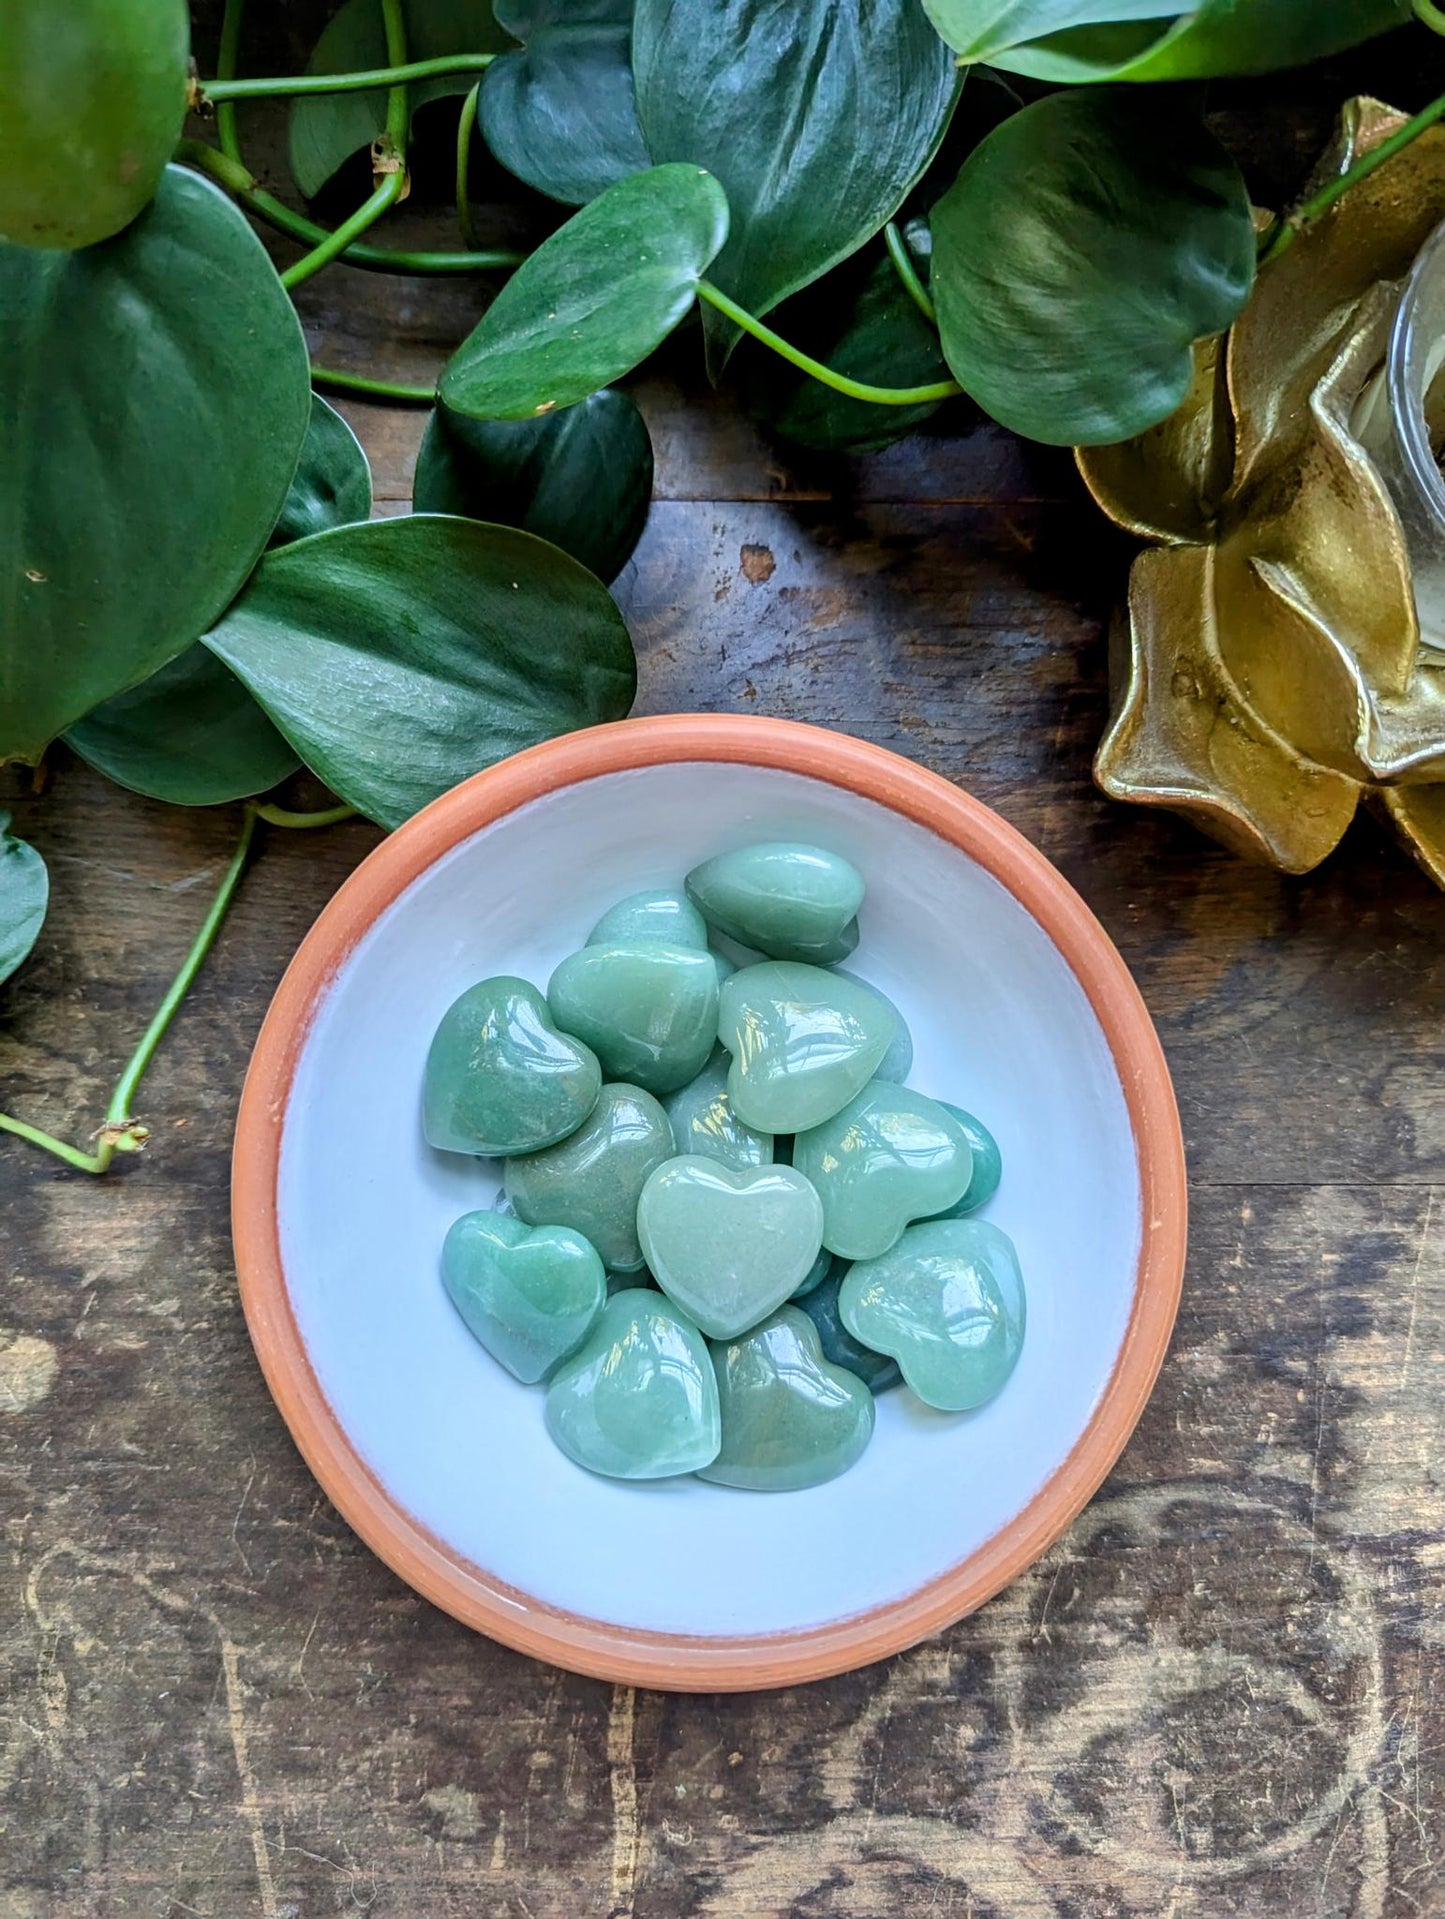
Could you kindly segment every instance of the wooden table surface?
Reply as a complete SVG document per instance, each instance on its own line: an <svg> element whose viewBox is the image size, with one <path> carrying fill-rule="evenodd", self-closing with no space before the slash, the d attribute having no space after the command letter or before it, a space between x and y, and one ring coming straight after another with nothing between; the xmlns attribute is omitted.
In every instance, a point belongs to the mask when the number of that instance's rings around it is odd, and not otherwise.
<svg viewBox="0 0 1445 1919"><path fill-rule="evenodd" d="M237 1300L227 1223L228 1144L242 1071L267 1000L304 929L379 834L361 822L311 836L272 833L143 1093L152 1149L93 1181L14 1141L0 1142L0 1399L0 1919L393 1914L409 1919L948 1914L963 1919L1185 1919L1185 1915L1381 1919L1445 1913L1445 1622L1445 901L1367 820L1322 873L1296 881L1238 863L1179 822L1107 803L1089 781L1105 709L1103 628L1130 551L1094 514L1064 457L1025 449L983 422L857 461L806 459L773 446L701 386L682 350L637 388L658 449L658 495L643 543L617 588L639 650L642 713L701 707L798 716L904 752L997 808L1059 864L1116 939L1157 1020L1179 1091L1192 1175L1192 1249L1180 1323L1152 1404L1101 1495L1043 1561L975 1617L887 1665L793 1692L714 1699L636 1693L545 1669L471 1634L411 1594L349 1534L301 1464L257 1371ZM47 794L14 810L51 865L54 904L40 947L0 1004L4 1106L77 1139L97 1124L112 1078L187 945L237 832L237 809L185 813L122 794L61 753ZM304 290L306 329L318 358L420 378L476 315L477 291L332 270ZM405 510L419 414L348 407L374 459L381 512ZM1296 95L1275 170L1286 179L1360 70L1342 62Z"/></svg>

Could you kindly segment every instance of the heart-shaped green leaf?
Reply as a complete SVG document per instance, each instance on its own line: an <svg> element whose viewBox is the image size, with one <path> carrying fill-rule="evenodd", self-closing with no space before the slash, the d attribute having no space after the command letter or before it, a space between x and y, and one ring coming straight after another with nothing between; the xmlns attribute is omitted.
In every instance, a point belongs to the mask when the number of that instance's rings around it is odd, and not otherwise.
<svg viewBox="0 0 1445 1919"><path fill-rule="evenodd" d="M924 9L945 42L966 62L996 62L1010 50L1064 30L1110 24L1146 22L1155 37L1168 29L1171 21L1190 9L1183 0L1086 0L923 0Z"/></svg>
<svg viewBox="0 0 1445 1919"><path fill-rule="evenodd" d="M1168 416L1183 398L1192 377L1192 341L1227 328L1247 298L1254 277L1255 241L1247 192L1236 164L1183 101L1133 89L1110 88L1051 94L1007 119L976 148L932 213L934 248L931 282L945 355L956 378L999 422L1028 437L1053 444L1106 443L1128 438Z"/></svg>
<svg viewBox="0 0 1445 1919"><path fill-rule="evenodd" d="M646 426L632 399L617 389L603 388L575 405L533 421L474 420L441 403L428 424L417 459L413 504L417 512L439 512L521 527L569 553L605 581L614 578L630 556L645 526L651 499L654 457Z"/></svg>
<svg viewBox="0 0 1445 1919"><path fill-rule="evenodd" d="M444 370L438 392L452 410L478 418L528 419L574 403L621 377L654 350L694 305L698 281L727 237L729 208L717 178L697 166L673 164L634 174L610 187L553 234L512 276Z"/></svg>
<svg viewBox="0 0 1445 1919"><path fill-rule="evenodd" d="M194 173L171 167L152 203L116 238L78 253L0 247L0 316L7 348L0 366L0 745L0 757L37 758L52 738L110 696L148 676L198 638L241 586L277 520L295 469L310 410L309 359L295 310L246 219L217 187Z"/></svg>
<svg viewBox="0 0 1445 1919"><path fill-rule="evenodd" d="M635 663L627 630L613 601L593 575L557 548L517 530L441 516L417 516L341 527L269 552L205 642L238 675L307 764L342 798L385 827L394 827L457 781L519 750L570 730L626 714L635 690Z"/></svg>
<svg viewBox="0 0 1445 1919"><path fill-rule="evenodd" d="M631 67L632 0L496 0L498 23L524 45L496 60L484 76L479 103L480 126L491 152L516 176L539 191L567 204L583 205L614 182L650 165L636 113Z"/></svg>
<svg viewBox="0 0 1445 1919"><path fill-rule="evenodd" d="M892 215L926 166L946 127L958 90L958 69L916 0L716 0L704 7L682 7L673 0L638 0L633 50L639 118L654 161L692 161L716 173L726 190L733 224L712 276L721 288L754 314L763 314L854 251ZM734 323L710 309L704 318L714 372L719 371L738 336Z"/></svg>
<svg viewBox="0 0 1445 1919"><path fill-rule="evenodd" d="M1408 0L1206 0L1194 8L1159 7L1153 20L1088 6L1075 11L1093 24L1068 23L1062 30L988 56L992 64L1045 81L1071 83L1108 80L1159 81L1253 74L1299 65L1332 54L1397 27L1412 16Z"/></svg>
<svg viewBox="0 0 1445 1919"><path fill-rule="evenodd" d="M372 478L367 456L345 418L317 393L312 393L309 421L298 464L279 519L270 539L271 546L284 544L339 525L368 519L372 505Z"/></svg>
<svg viewBox="0 0 1445 1919"><path fill-rule="evenodd" d="M0 38L0 236L16 243L74 249L94 244L120 231L151 198L181 133L186 111L190 12L184 0L24 0L7 0Z"/></svg>
<svg viewBox="0 0 1445 1919"><path fill-rule="evenodd" d="M86 762L120 785L150 797L182 805L211 805L264 792L298 769L298 757L234 674L199 642L139 685L103 703L63 737Z"/></svg>
<svg viewBox="0 0 1445 1919"><path fill-rule="evenodd" d="M0 811L0 983L9 978L28 955L42 927L48 902L48 875L43 859L34 848L8 831L10 815Z"/></svg>
<svg viewBox="0 0 1445 1919"><path fill-rule="evenodd" d="M791 343L840 373L870 384L904 386L931 384L949 377L937 333L904 289L891 261L885 256L860 266L860 255L786 303L770 322ZM763 346L744 341L732 365L748 407L780 435L803 446L831 452L869 452L895 443L938 410L939 401L907 406L882 406L851 398L802 373Z"/></svg>
<svg viewBox="0 0 1445 1919"><path fill-rule="evenodd" d="M297 97L290 114L289 157L292 175L303 194L312 198L351 156L367 148L386 128L386 91L372 91ZM513 45L511 37L496 24L490 0L402 0L409 60L416 61L456 54L500 53ZM305 70L316 73L360 72L389 66L380 0L346 0L319 38ZM459 73L411 84L409 95L413 110L436 99L469 92L477 77L472 73Z"/></svg>

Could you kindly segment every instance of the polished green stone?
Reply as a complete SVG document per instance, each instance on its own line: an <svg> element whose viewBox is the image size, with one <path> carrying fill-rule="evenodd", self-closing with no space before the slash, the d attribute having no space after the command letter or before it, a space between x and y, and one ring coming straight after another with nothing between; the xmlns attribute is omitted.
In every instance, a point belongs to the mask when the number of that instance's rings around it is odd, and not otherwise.
<svg viewBox="0 0 1445 1919"><path fill-rule="evenodd" d="M831 1252L851 1260L876 1258L894 1244L911 1220L931 1217L957 1202L970 1184L972 1156L967 1137L960 1123L937 1102L909 1088L873 1080L830 1120L795 1137L793 1164L814 1186L824 1207L823 1243Z"/></svg>
<svg viewBox="0 0 1445 1919"><path fill-rule="evenodd" d="M787 1299L818 1257L822 1224L821 1204L808 1181L790 1168L765 1167L734 1169L695 1154L671 1159L650 1174L637 1207L637 1228L647 1265L661 1287L711 1338L731 1338L755 1325Z"/></svg>
<svg viewBox="0 0 1445 1919"><path fill-rule="evenodd" d="M716 1377L707 1347L696 1327L660 1292L632 1288L608 1298L595 1329L580 1351L558 1368L548 1391L544 1415L550 1436L571 1459L597 1474L624 1479L653 1479L698 1471L716 1459L720 1443L720 1412Z"/></svg>
<svg viewBox="0 0 1445 1919"><path fill-rule="evenodd" d="M808 1272L794 1289L789 1298L799 1301L820 1285L834 1269L834 1257L824 1246L819 1252Z"/></svg>
<svg viewBox="0 0 1445 1919"><path fill-rule="evenodd" d="M1015 1367L1023 1344L1026 1315L1024 1288L1013 1243L999 1228L979 1219L931 1220L909 1227L889 1253L851 1266L840 1291L839 1310L846 1329L865 1346L896 1357L908 1386L926 1403L946 1411L970 1410L986 1403L1000 1391Z"/></svg>
<svg viewBox="0 0 1445 1919"><path fill-rule="evenodd" d="M972 1155L972 1171L969 1185L961 1198L951 1207L940 1212L936 1217L959 1218L977 1211L992 1198L1000 1183L1002 1168L1001 1153L994 1136L976 1117L950 1102L939 1101L961 1126L968 1139Z"/></svg>
<svg viewBox="0 0 1445 1919"><path fill-rule="evenodd" d="M877 1079L900 1084L906 1081L914 1061L914 1048L910 1030L901 1012L893 1001L872 983L848 969L838 968L838 975L853 981L872 994L888 1008L896 1023L893 1036L887 1052L873 1076Z"/></svg>
<svg viewBox="0 0 1445 1919"><path fill-rule="evenodd" d="M846 1262L833 1262L824 1281L798 1300L798 1308L813 1322L825 1359L858 1375L876 1396L901 1384L902 1376L896 1360L887 1355L875 1352L854 1339L842 1322L839 1310L839 1298L842 1282L848 1270Z"/></svg>
<svg viewBox="0 0 1445 1919"><path fill-rule="evenodd" d="M589 1047L556 1028L544 997L524 979L502 976L484 980L463 993L447 1010L431 1043L424 1072L423 1125L429 1144L440 1149L482 1155L521 1154L548 1147L578 1129L595 1105L601 1085L600 1063Z"/></svg>
<svg viewBox="0 0 1445 1919"><path fill-rule="evenodd" d="M661 889L650 889L630 895L609 909L598 921L588 936L587 945L627 944L639 940L660 940L674 945L705 948L708 942L707 926L700 912L683 893Z"/></svg>
<svg viewBox="0 0 1445 1919"><path fill-rule="evenodd" d="M687 1086L669 1095L663 1102L670 1118L678 1153L701 1155L734 1167L758 1166L772 1163L772 1138L744 1125L733 1112L726 1092L730 1057L719 1044L700 1075Z"/></svg>
<svg viewBox="0 0 1445 1919"><path fill-rule="evenodd" d="M700 1470L700 1478L725 1485L756 1491L792 1491L825 1483L848 1469L864 1451L872 1435L875 1416L872 1392L850 1371L827 1362L812 1322L797 1308L784 1306L758 1327L736 1339L712 1345L721 1413L721 1446L714 1463Z"/></svg>
<svg viewBox="0 0 1445 1919"><path fill-rule="evenodd" d="M769 842L742 848L705 861L686 876L687 892L711 926L749 948L776 959L802 961L825 965L846 958L859 942L856 915L865 891L862 875L846 859L823 848L795 842Z"/></svg>
<svg viewBox="0 0 1445 1919"><path fill-rule="evenodd" d="M718 980L712 955L707 950L655 940L634 940L628 943L588 946L564 960L551 977L547 1001L556 1025L593 1048L606 1075L660 1095L684 1086L704 1068L717 1036Z"/></svg>
<svg viewBox="0 0 1445 1919"><path fill-rule="evenodd" d="M637 1203L650 1172L674 1155L671 1127L664 1109L648 1092L630 1084L605 1084L587 1121L567 1139L543 1152L506 1160L503 1188L518 1217L529 1225L564 1225L588 1238L609 1271L638 1270L644 1262L636 1231Z"/></svg>
<svg viewBox="0 0 1445 1919"><path fill-rule="evenodd" d="M606 1293L604 1267L594 1248L578 1233L559 1227L533 1228L496 1212L474 1211L457 1220L447 1234L441 1257L445 1288L470 1332L508 1371L528 1385L540 1381L582 1344L600 1313Z"/></svg>
<svg viewBox="0 0 1445 1919"><path fill-rule="evenodd" d="M769 1134L796 1133L817 1126L840 1110L873 1078L895 1035L895 1018L872 990L815 966L771 961L743 968L723 983L719 1003L719 1038L733 1057L727 1087L734 1112L747 1124Z"/></svg>
<svg viewBox="0 0 1445 1919"><path fill-rule="evenodd" d="M710 949L716 970L719 988L726 979L739 970L736 964L728 957L714 949Z"/></svg>

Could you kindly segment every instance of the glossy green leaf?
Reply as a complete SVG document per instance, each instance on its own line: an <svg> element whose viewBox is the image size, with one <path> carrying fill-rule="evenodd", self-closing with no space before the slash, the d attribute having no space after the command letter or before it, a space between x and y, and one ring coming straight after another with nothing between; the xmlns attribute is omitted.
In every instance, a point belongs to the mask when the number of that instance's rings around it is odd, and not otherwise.
<svg viewBox="0 0 1445 1919"><path fill-rule="evenodd" d="M417 459L413 505L417 512L444 513L521 528L568 552L602 580L612 580L630 556L646 523L651 497L654 458L646 424L629 396L607 387L568 408L532 421L472 420L441 405L430 419Z"/></svg>
<svg viewBox="0 0 1445 1919"><path fill-rule="evenodd" d="M753 314L761 315L856 250L889 219L923 171L945 130L959 86L956 64L915 0L719 0L694 8L669 0L638 0L633 52L639 118L654 161L695 161L721 179L731 210L731 233L710 277ZM734 323L710 308L704 315L711 363L719 371L738 335Z"/></svg>
<svg viewBox="0 0 1445 1919"><path fill-rule="evenodd" d="M496 60L484 76L479 103L480 126L488 146L505 167L534 189L566 204L583 205L614 182L651 164L636 113L631 66L632 0L496 0L497 20L523 47Z"/></svg>
<svg viewBox="0 0 1445 1919"><path fill-rule="evenodd" d="M1192 377L1192 340L1224 330L1235 317L1253 285L1255 242L1248 196L1237 166L1180 98L1119 88L1062 92L1045 97L1006 120L975 149L931 215L934 244L931 281L945 355L956 378L1000 422L1025 436L1050 443L1106 443L1128 438L1166 417L1181 401Z"/></svg>
<svg viewBox="0 0 1445 1919"><path fill-rule="evenodd" d="M9 978L28 955L41 929L47 908L49 887L46 864L34 848L8 831L10 815L0 810L0 983Z"/></svg>
<svg viewBox="0 0 1445 1919"><path fill-rule="evenodd" d="M273 547L340 525L369 518L372 505L372 478L367 456L345 418L318 394L313 392L309 420L298 465L270 543Z"/></svg>
<svg viewBox="0 0 1445 1919"><path fill-rule="evenodd" d="M1126 24L1076 25L990 57L994 65L1041 80L1069 83L1109 80L1160 81L1254 74L1299 65L1334 53L1397 27L1410 18L1409 0L1206 0L1178 17Z"/></svg>
<svg viewBox="0 0 1445 1919"><path fill-rule="evenodd" d="M838 372L871 384L905 386L928 384L949 377L937 333L902 286L891 260L884 254L867 266L852 260L785 304L772 321L785 338ZM800 372L764 347L746 341L732 364L748 406L785 438L819 451L874 451L900 440L938 410L938 401L903 407L878 405L852 399Z"/></svg>
<svg viewBox="0 0 1445 1919"><path fill-rule="evenodd" d="M1092 0L923 0L924 10L943 39L965 62L996 62L1012 48L1068 29L1110 24L1146 22L1154 37L1167 30L1172 19L1191 11L1185 0Z"/></svg>
<svg viewBox="0 0 1445 1919"><path fill-rule="evenodd" d="M52 738L115 693L146 678L199 637L240 587L278 519L296 465L310 410L309 362L299 322L262 246L242 214L216 186L194 173L170 167L153 202L116 238L76 253L0 246L0 563L0 757L37 758Z"/></svg>
<svg viewBox="0 0 1445 1919"><path fill-rule="evenodd" d="M626 714L635 690L635 662L626 626L608 593L591 573L553 546L515 529L429 514L343 527L270 552L205 642L245 683L313 771L342 798L384 826L394 827L462 778L540 740Z"/></svg>
<svg viewBox="0 0 1445 1919"><path fill-rule="evenodd" d="M385 89L364 92L297 97L290 108L289 158L292 175L303 194L312 198L348 159L367 148L385 129L387 107ZM402 0L409 60L425 60L449 55L502 52L514 45L511 38L497 23L489 0ZM364 71L389 66L380 0L346 0L319 38L305 70L323 73ZM460 73L415 83L408 89L413 110L436 99L470 92L476 73Z"/></svg>
<svg viewBox="0 0 1445 1919"><path fill-rule="evenodd" d="M438 392L452 410L478 418L522 420L570 405L620 378L649 354L692 308L698 282L727 237L727 202L717 179L697 166L677 164L652 168L614 184L561 227L514 273L444 370Z"/></svg>
<svg viewBox="0 0 1445 1919"><path fill-rule="evenodd" d="M235 675L199 642L138 686L102 704L65 735L66 742L92 766L122 786L154 798L182 805L209 805L264 792L297 770L300 760Z"/></svg>
<svg viewBox="0 0 1445 1919"><path fill-rule="evenodd" d="M186 0L6 0L0 16L0 238L35 246L74 248L95 244L122 230L151 198L182 131L186 110L190 22Z"/></svg>

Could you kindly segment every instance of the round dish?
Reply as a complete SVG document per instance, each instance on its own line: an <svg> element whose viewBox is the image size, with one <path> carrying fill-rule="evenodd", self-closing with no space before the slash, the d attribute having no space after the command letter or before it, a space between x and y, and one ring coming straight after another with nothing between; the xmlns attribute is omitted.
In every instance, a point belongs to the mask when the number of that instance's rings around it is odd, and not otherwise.
<svg viewBox="0 0 1445 1919"><path fill-rule="evenodd" d="M242 1299L258 1356L281 1413L321 1485L357 1533L411 1586L464 1622L523 1652L602 1678L665 1689L726 1690L789 1685L860 1666L903 1649L981 1605L1047 1548L1096 1490L1135 1426L1161 1364L1177 1308L1187 1235L1184 1154L1168 1070L1146 1009L1115 948L1073 889L1016 831L948 783L883 749L807 726L738 716L679 716L623 722L545 743L463 783L394 833L353 874L316 922L282 981L258 1039L238 1115L232 1214ZM759 1496L688 1479L637 1484L597 1480L565 1460L544 1433L539 1397L506 1376L468 1334L444 1295L436 1265L446 1226L496 1192L493 1167L428 1150L417 1117L422 1064L434 1024L458 991L490 972L545 979L617 897L680 878L705 855L766 837L832 844L862 868L869 887L855 967L898 1002L916 1038L915 1086L976 1110L1001 1140L1005 1182L986 1212L1016 1239L1029 1290L1029 1333L1018 1369L999 1399L972 1416L937 1415L900 1390L880 1399L874 1443L847 1475L807 1492Z"/></svg>

